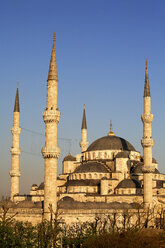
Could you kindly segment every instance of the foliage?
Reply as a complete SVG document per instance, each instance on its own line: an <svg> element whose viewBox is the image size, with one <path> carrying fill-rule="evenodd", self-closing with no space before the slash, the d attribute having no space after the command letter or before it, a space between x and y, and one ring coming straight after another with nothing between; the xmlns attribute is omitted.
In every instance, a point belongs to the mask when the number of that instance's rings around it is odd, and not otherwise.
<svg viewBox="0 0 165 248"><path fill-rule="evenodd" d="M65 225L59 217L59 213L53 213L51 205L50 206L50 221L43 220L40 224L34 226L30 223L20 222L14 220L15 215L8 214L9 208L9 199L2 198L1 205L2 212L0 216L0 247L7 248L74 248L78 248L82 247L87 248L133 248L165 248L165 213L162 207L157 213L157 218L155 223L156 229L147 228L155 221L153 211L149 211L145 212L141 209L137 209L135 222L134 225L131 225L131 218L135 215L127 210L120 213L117 212L110 215L102 216L96 216L94 221L82 223L77 219L77 223L70 225Z"/></svg>

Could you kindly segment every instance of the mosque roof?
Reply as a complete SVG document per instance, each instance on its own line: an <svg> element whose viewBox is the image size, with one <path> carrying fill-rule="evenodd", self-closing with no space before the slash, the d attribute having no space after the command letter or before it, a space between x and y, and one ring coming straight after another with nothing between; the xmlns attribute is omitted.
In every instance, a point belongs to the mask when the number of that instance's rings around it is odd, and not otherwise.
<svg viewBox="0 0 165 248"><path fill-rule="evenodd" d="M116 158L129 158L129 155L127 151L122 151L124 152L119 152L116 156Z"/></svg>
<svg viewBox="0 0 165 248"><path fill-rule="evenodd" d="M43 182L39 185L38 190L43 190L44 188L44 182Z"/></svg>
<svg viewBox="0 0 165 248"><path fill-rule="evenodd" d="M142 207L137 203L133 203L121 202L123 203L117 202L112 202L108 203L102 202L79 202L74 200L73 198L69 197L63 197L58 203L58 207L61 209L132 209L137 208L135 209Z"/></svg>
<svg viewBox="0 0 165 248"><path fill-rule="evenodd" d="M80 165L80 166L75 169L74 173L81 173L96 172L105 173L109 173L109 172L102 163L98 162L86 162L88 163L84 163Z"/></svg>
<svg viewBox="0 0 165 248"><path fill-rule="evenodd" d="M131 173L136 174L142 174L143 173L143 169L144 163L142 162L138 162L135 167L134 166L131 170ZM159 174L160 173L155 167L155 171L152 173L156 174Z"/></svg>
<svg viewBox="0 0 165 248"><path fill-rule="evenodd" d="M96 186L100 184L100 180L96 179L87 179L89 180L85 179L87 180L70 180L64 185L67 186Z"/></svg>
<svg viewBox="0 0 165 248"><path fill-rule="evenodd" d="M76 158L69 153L65 158L64 156L63 162L66 161L76 161Z"/></svg>
<svg viewBox="0 0 165 248"><path fill-rule="evenodd" d="M123 180L118 184L116 188L118 189L121 188L141 188L140 182L138 180L132 179L125 179Z"/></svg>
<svg viewBox="0 0 165 248"><path fill-rule="evenodd" d="M126 140L122 138L121 137L108 135L98 139L91 144L88 148L87 151L105 150L115 150L132 151L136 151L134 147Z"/></svg>

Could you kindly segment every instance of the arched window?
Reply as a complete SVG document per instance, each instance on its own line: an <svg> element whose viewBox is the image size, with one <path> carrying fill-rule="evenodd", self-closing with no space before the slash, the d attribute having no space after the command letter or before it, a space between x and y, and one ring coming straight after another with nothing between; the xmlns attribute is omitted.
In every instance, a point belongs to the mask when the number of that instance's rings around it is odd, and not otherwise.
<svg viewBox="0 0 165 248"><path fill-rule="evenodd" d="M86 174L84 174L84 179L86 179Z"/></svg>
<svg viewBox="0 0 165 248"><path fill-rule="evenodd" d="M93 178L92 177L91 173L90 175L89 173L89 179Z"/></svg>
<svg viewBox="0 0 165 248"><path fill-rule="evenodd" d="M81 179L81 174L79 174L79 179Z"/></svg>

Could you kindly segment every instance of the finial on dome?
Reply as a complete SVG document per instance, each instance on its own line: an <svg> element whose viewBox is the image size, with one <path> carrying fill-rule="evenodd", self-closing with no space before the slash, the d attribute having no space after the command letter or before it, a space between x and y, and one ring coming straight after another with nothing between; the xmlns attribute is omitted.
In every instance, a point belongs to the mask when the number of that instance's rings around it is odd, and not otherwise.
<svg viewBox="0 0 165 248"><path fill-rule="evenodd" d="M112 130L112 119L110 122L110 132L107 134L110 136L115 136L114 132Z"/></svg>

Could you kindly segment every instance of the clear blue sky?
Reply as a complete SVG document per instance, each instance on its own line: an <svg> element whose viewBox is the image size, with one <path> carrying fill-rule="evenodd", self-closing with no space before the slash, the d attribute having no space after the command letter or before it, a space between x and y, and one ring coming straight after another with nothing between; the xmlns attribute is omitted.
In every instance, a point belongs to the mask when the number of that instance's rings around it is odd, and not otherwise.
<svg viewBox="0 0 165 248"><path fill-rule="evenodd" d="M164 77L165 65L165 0L144 0L120 0L116 1L108 0L85 0L81 1L73 0L50 0L46 1L40 0L31 1L9 0L0 2L0 88L0 111L1 115L0 142L0 194L9 194L10 188L10 178L8 173L11 167L10 149L12 142L12 136L10 130L12 123L12 119L17 80L19 80L19 85L21 116L20 126L44 134L44 123L42 117L42 112L46 105L46 83L52 46L53 32L56 31L56 48L59 84L58 95L58 105L61 112L61 118L58 131L59 138L72 139L72 145L69 149L69 141L60 140L59 144L62 150L60 161L70 149L73 155L80 151L79 146L83 104L86 104L88 135L89 142L108 134L110 119L113 119L113 128L116 135L124 138L131 142L137 150L142 152L140 141L143 134L141 119L141 115L143 111L143 96L145 65L145 61L147 57L152 99L152 112L155 116L153 124L153 137L156 141L152 152L159 163L159 170L165 173L164 161L165 119L165 99L164 95L165 89ZM30 133L23 129L21 135L21 147L23 151L21 155L20 168L22 175L20 181L21 193L28 192L32 183L39 183L43 181L44 162L39 152L44 143L44 136ZM59 162L59 173L62 165Z"/></svg>

